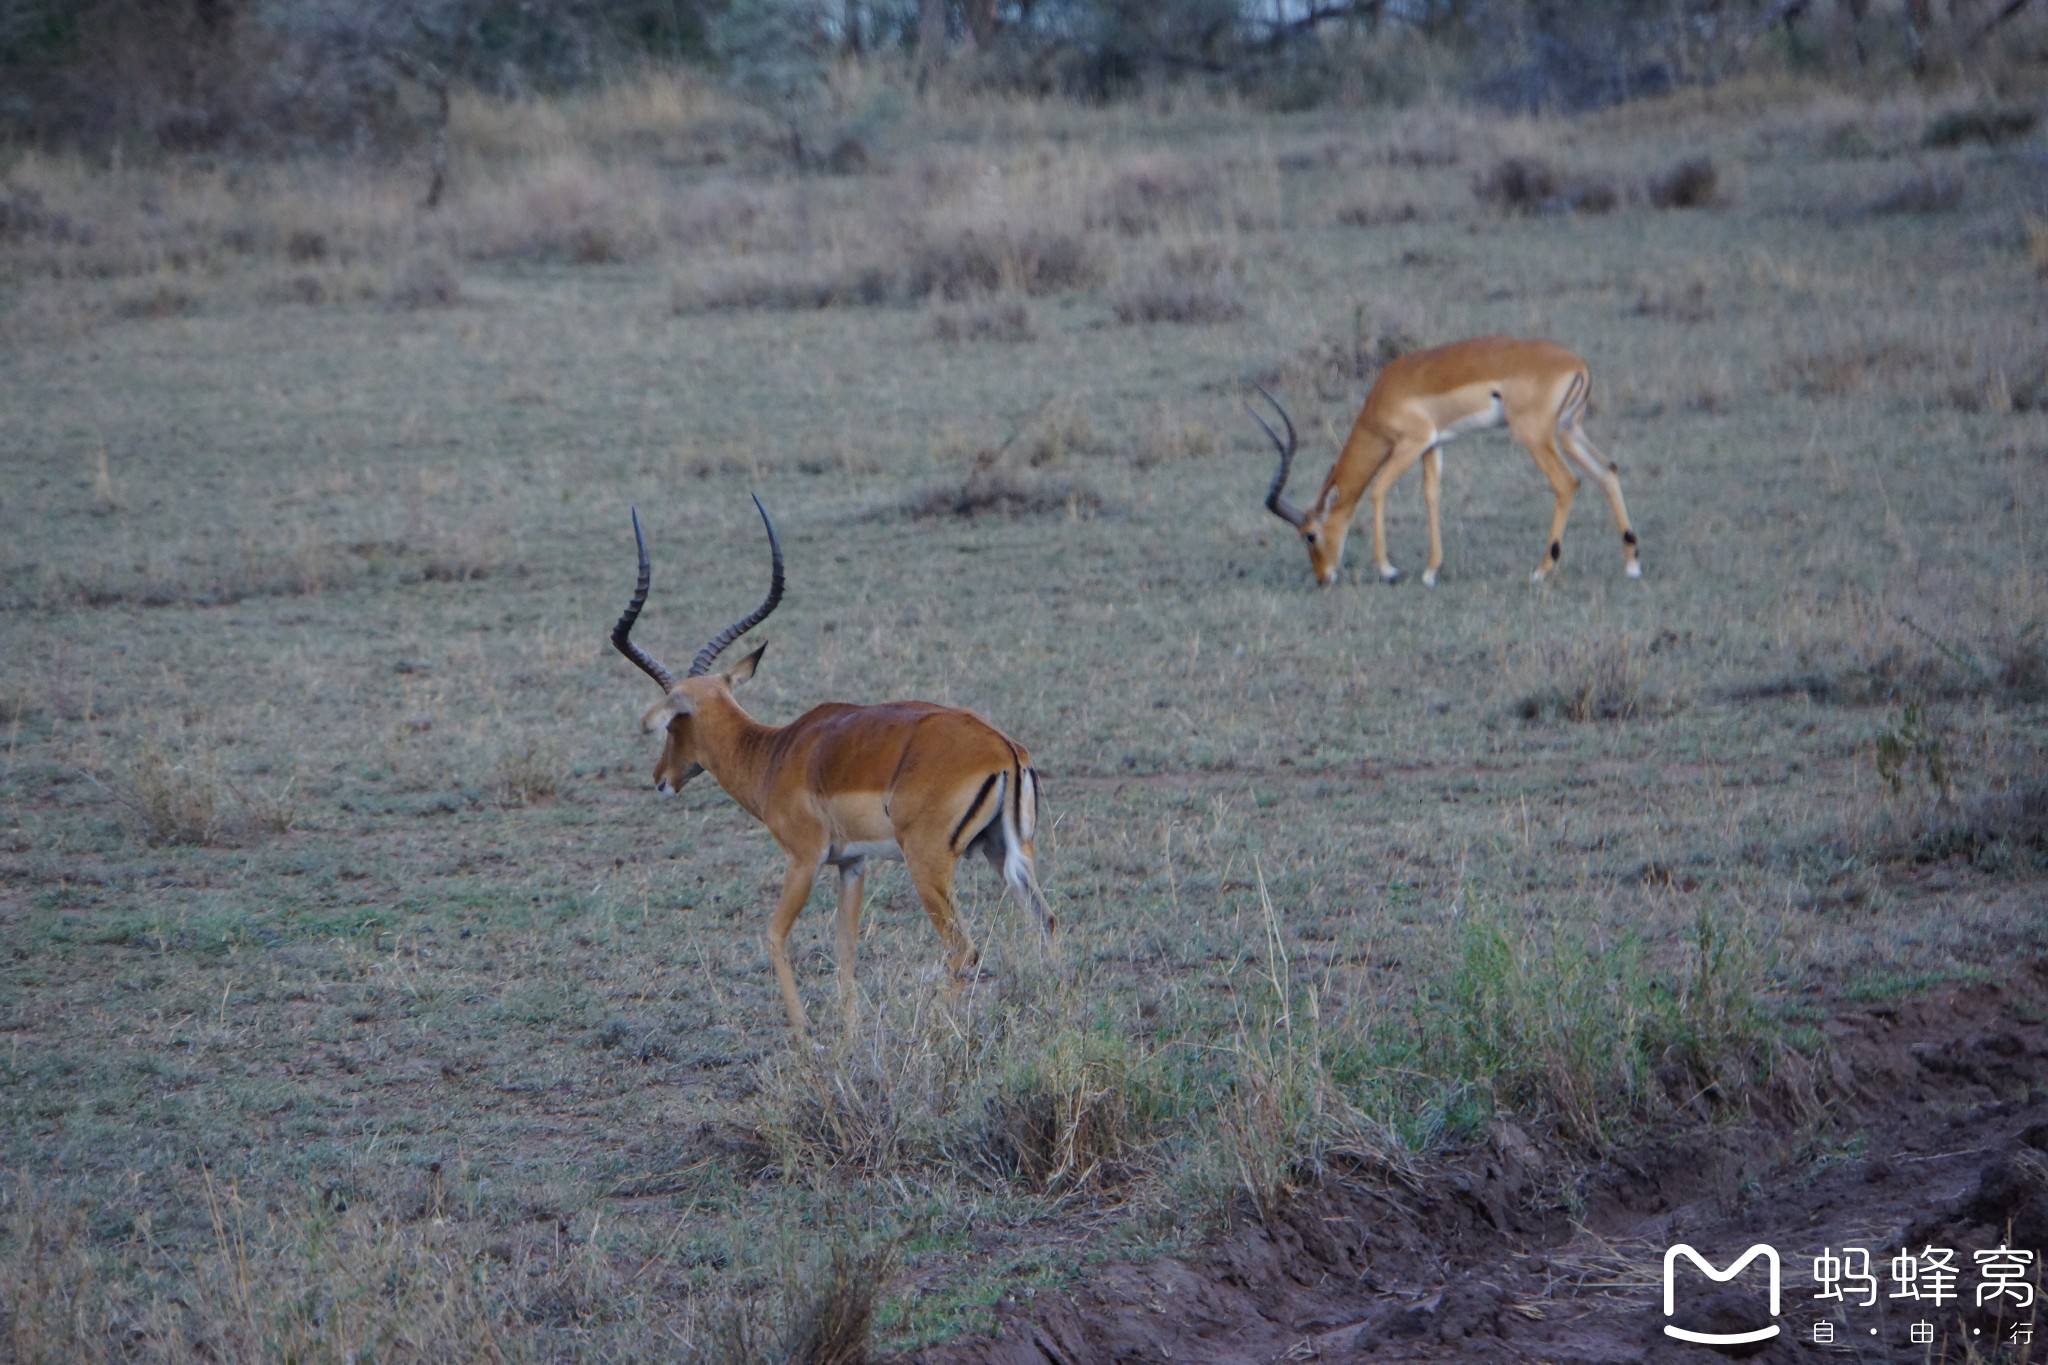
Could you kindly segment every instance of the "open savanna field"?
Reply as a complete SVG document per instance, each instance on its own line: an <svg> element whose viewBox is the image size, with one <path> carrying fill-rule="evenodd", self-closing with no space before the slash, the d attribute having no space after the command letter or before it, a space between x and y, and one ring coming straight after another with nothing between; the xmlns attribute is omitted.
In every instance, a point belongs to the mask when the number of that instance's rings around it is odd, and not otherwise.
<svg viewBox="0 0 2048 1365"><path fill-rule="evenodd" d="M2048 835L2048 146L1975 88L1866 94L1745 83L1565 121L1508 119L1447 105L1283 115L1190 100L1103 108L912 95L848 78L844 120L793 165L781 130L693 82L651 77L564 103L456 102L445 203L423 211L424 163L10 160L0 197L0 1353L28 1360L824 1358L871 1327L876 1350L932 1346L1108 1264L1194 1251L1244 1221L1270 1223L1335 1169L1425 1192L1437 1163L1512 1135L1548 1153L1539 1201L1578 1217L1603 1162L1674 1126L1767 1126L1792 1166L1869 1140L1836 1115L1835 1012L2015 979L2043 949ZM762 938L783 858L709 777L664 800L637 717L658 693L606 640L634 581L630 506L648 526L654 590L634 637L675 670L766 590L769 559L750 491L777 519L790 576L747 707L778 724L821 702L920 698L972 707L1028 747L1045 784L1038 871L1062 924L1054 960L978 859L962 865L959 894L986 976L948 1005L936 939L899 864L870 875L856 1037L836 1028L826 878L792 939L817 1046L793 1044ZM1551 501L1532 460L1500 433L1448 447L1441 582L1424 588L1420 479L1396 488L1389 529L1400 584L1378 583L1361 527L1336 588L1318 592L1294 534L1261 507L1274 456L1240 404L1258 381L1285 399L1303 436L1292 493L1310 498L1381 363L1403 350L1491 331L1558 339L1593 367L1592 437L1619 466L1646 573L1632 583L1598 490L1580 497L1559 572L1532 586Z"/></svg>

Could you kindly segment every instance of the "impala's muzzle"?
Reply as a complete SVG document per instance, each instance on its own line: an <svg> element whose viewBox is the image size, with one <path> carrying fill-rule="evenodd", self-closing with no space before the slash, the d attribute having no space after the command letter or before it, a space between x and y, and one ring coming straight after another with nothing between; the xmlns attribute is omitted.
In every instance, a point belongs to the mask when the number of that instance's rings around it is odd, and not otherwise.
<svg viewBox="0 0 2048 1365"><path fill-rule="evenodd" d="M679 776L658 772L654 784L658 793L665 795L675 795L694 778L705 770L700 764L691 763Z"/></svg>

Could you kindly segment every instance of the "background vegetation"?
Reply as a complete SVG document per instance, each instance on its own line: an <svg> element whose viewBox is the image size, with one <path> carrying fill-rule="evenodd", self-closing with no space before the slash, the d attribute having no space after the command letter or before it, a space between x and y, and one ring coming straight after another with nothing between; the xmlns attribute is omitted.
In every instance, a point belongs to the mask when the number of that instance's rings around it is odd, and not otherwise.
<svg viewBox="0 0 2048 1365"><path fill-rule="evenodd" d="M947 13L946 74L918 88L908 15L861 30L906 55L826 64L815 86L756 83L723 11L680 9L717 73L640 67L553 93L406 76L404 135L343 146L241 113L189 150L139 113L66 114L8 152L0 194L0 924L0 1337L20 1359L745 1356L936 1340L1087 1258L1176 1249L1228 1217L1270 1211L1334 1157L1398 1172L1508 1115L1590 1163L1653 1123L1795 1106L1833 1001L2001 971L2037 948L2048 837L2048 615L2036 511L2048 448L2048 196L2028 14L2000 27L2001 61L1883 89L1786 73L1806 29L1770 28L1776 70L1594 113L1516 115L1450 96L1478 60L1410 19L1357 14L1278 53L1381 52L1417 97L1396 108L1160 80L1107 104L1020 89L994 50L1053 29L1049 6L1000 13L1002 40L964 51L974 15ZM759 936L780 867L765 835L707 782L666 803L647 792L646 683L604 643L631 580L628 504L649 522L656 587L640 632L672 662L759 595L766 568L749 489L776 513L792 583L749 705L778 721L822 700L921 696L976 706L1033 749L1049 789L1042 872L1067 934L1055 964L977 870L961 886L992 977L953 1012L937 1003L935 943L899 870L872 878L859 1037L792 1048ZM1301 550L1259 504L1271 456L1238 402L1256 379L1288 398L1315 478L1381 364L1407 348L1493 330L1560 337L1593 363L1596 438L1620 462L1647 569L1630 584L1598 507L1583 507L1552 585L1527 585L1549 501L1525 455L1493 438L1451 451L1442 586L1310 588ZM74 34L15 29L9 50L55 80L89 57ZM822 907L798 925L806 990L830 990ZM1395 559L1420 557L1419 496L1395 503ZM1239 18L1231 40L1256 55L1278 22Z"/></svg>

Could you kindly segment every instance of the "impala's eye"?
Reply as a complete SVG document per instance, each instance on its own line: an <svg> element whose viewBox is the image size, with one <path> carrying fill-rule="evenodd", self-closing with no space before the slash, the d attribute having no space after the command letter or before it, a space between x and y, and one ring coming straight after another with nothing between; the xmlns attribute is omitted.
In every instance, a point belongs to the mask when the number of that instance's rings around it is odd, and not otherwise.
<svg viewBox="0 0 2048 1365"><path fill-rule="evenodd" d="M1304 539L1308 545L1315 545L1318 540L1316 533L1310 532L1304 532Z"/></svg>

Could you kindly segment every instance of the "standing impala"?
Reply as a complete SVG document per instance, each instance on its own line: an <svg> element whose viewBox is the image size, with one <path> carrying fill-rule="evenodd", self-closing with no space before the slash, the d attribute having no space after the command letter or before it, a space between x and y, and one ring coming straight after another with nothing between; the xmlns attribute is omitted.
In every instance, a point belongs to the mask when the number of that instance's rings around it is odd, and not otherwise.
<svg viewBox="0 0 2048 1365"><path fill-rule="evenodd" d="M1630 526L1616 471L1586 438L1579 424L1590 393L1590 371L1583 360L1559 344L1489 335L1410 353L1391 361L1377 378L1316 501L1305 512L1283 496L1296 444L1296 433L1283 407L1262 386L1259 390L1279 413L1288 433L1285 443L1255 410L1252 414L1281 454L1265 505L1297 530L1306 544L1314 577L1326 589L1335 582L1347 533L1362 495L1372 499L1374 557L1381 578L1391 583L1401 572L1387 559L1384 502L1391 485L1421 458L1429 534L1429 557L1422 582L1433 587L1442 559L1439 507L1443 444L1467 433L1505 425L1536 461L1554 492L1554 509L1546 550L1532 576L1540 583L1561 558L1561 538L1581 476L1593 479L1606 495L1622 538L1627 577L1640 578L1637 539Z"/></svg>
<svg viewBox="0 0 2048 1365"><path fill-rule="evenodd" d="M855 1020L854 966L866 863L871 859L903 860L945 948L951 996L974 971L979 957L958 919L952 894L957 862L970 850L985 854L1022 908L1035 915L1048 949L1056 926L1034 874L1038 782L1027 752L979 716L963 709L910 700L869 706L824 703L781 728L758 723L734 700L734 689L754 677L765 643L723 673L710 671L722 651L776 609L784 590L784 560L773 524L756 497L772 553L770 594L758 608L710 639L680 682L628 637L648 594L650 569L636 509L632 515L639 561L636 590L610 636L616 648L657 682L665 695L643 717L643 730L666 729L667 738L653 777L658 791L673 794L704 770L769 831L787 856L782 890L766 939L791 1024L801 1036L808 1024L785 944L823 866L839 869L835 948L840 1002L850 1032Z"/></svg>

